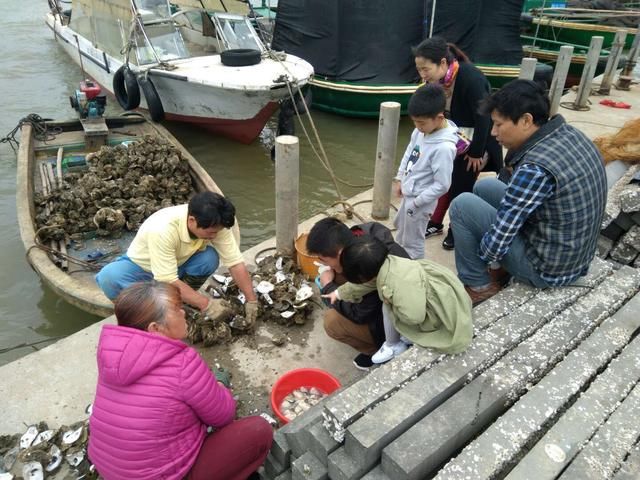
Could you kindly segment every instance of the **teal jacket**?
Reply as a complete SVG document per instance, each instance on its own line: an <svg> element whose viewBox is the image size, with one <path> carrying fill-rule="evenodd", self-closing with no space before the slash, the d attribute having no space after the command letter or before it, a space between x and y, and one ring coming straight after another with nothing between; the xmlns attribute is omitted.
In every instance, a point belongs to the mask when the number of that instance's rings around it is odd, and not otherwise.
<svg viewBox="0 0 640 480"><path fill-rule="evenodd" d="M454 273L447 268L428 260L412 260L389 255L383 264L375 280L363 285L348 283L338 287L338 294L341 300L357 302L367 293L377 289L380 299L392 308L394 327L398 332L418 345L432 348L445 353L457 353L466 349L471 341L473 333L471 301L463 286Z"/></svg>

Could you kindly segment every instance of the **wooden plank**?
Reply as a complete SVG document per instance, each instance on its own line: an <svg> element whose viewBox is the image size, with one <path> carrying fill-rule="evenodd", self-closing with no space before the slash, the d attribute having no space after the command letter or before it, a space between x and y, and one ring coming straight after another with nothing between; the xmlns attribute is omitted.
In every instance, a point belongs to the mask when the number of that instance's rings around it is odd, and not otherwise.
<svg viewBox="0 0 640 480"><path fill-rule="evenodd" d="M491 368L472 381L428 416L419 422L383 450L381 463L386 474L393 479L420 479L434 470L505 411L528 388L530 383L538 380L606 318L640 289L640 272L628 267L623 267L608 279L544 326L504 357ZM530 466L527 472L536 471Z"/></svg>
<svg viewBox="0 0 640 480"><path fill-rule="evenodd" d="M475 480L490 479L499 477L515 465L525 448L538 438L563 410L581 390L631 339L636 329L640 327L640 294L636 294L633 298L611 317L606 320L595 331L525 395L509 410L468 446L454 459L438 472L437 480L452 480L466 478L469 472L473 472Z"/></svg>
<svg viewBox="0 0 640 480"><path fill-rule="evenodd" d="M600 428L585 447L579 453L559 478L561 480L599 480L603 478L610 478L617 469L632 448L640 433L640 386L636 386ZM636 355L635 362L639 359L640 355Z"/></svg>

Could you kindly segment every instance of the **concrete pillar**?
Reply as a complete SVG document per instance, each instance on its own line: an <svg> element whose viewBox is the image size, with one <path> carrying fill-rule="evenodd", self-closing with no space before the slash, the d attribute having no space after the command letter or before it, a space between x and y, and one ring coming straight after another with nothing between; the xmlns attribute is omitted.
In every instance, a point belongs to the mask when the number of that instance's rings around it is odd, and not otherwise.
<svg viewBox="0 0 640 480"><path fill-rule="evenodd" d="M613 78L617 70L621 54L624 47L627 33L623 30L617 30L610 52L605 71L598 93L604 95L609 95Z"/></svg>
<svg viewBox="0 0 640 480"><path fill-rule="evenodd" d="M574 108L578 110L585 109L591 90L593 80L600 55L603 41L603 36L593 36L591 39L590 45L582 75L574 103Z"/></svg>
<svg viewBox="0 0 640 480"><path fill-rule="evenodd" d="M627 62L618 79L616 86L619 90L629 90L633 77L633 73L640 51L640 22L638 25L638 32L634 38L631 49L630 49Z"/></svg>
<svg viewBox="0 0 640 480"><path fill-rule="evenodd" d="M294 243L297 236L298 217L299 181L299 140L296 136L283 135L276 138L275 148L275 190L276 226L276 250L281 254L293 256L295 252Z"/></svg>
<svg viewBox="0 0 640 480"><path fill-rule="evenodd" d="M383 220L389 218L391 187L393 176L394 164L396 153L398 131L401 107L400 103L396 102L382 102L380 108L379 126L374 176L373 197L371 216L375 219Z"/></svg>
<svg viewBox="0 0 640 480"><path fill-rule="evenodd" d="M549 90L551 107L550 108L550 114L551 116L555 115L558 111L561 99L563 95L566 79L571 62L573 51L573 46L561 46L559 52L553 77Z"/></svg>
<svg viewBox="0 0 640 480"><path fill-rule="evenodd" d="M525 57L522 60L518 79L529 80L533 80L534 78L536 68L537 60L536 58Z"/></svg>

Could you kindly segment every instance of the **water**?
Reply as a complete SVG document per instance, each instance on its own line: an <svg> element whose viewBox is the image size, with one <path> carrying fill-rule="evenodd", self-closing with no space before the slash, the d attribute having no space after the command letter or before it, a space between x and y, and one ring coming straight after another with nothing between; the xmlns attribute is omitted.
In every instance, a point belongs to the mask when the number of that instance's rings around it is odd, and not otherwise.
<svg viewBox="0 0 640 480"><path fill-rule="evenodd" d="M20 119L30 113L57 119L72 118L75 113L69 106L68 97L82 78L81 71L57 44L43 20L48 8L46 0L3 0L4 14L0 19L0 29L4 38L0 50L1 67L0 72L0 137L12 130ZM8 144L0 144L0 246L3 263L0 278L0 364L4 364L85 327L99 319L70 306L45 287L26 262L24 249L19 237L15 208L16 157ZM170 130L197 159L236 206L241 227L242 247L247 248L275 234L274 168L266 148L259 142L244 146L180 124L166 124ZM337 175L354 184L368 183L372 179L377 135L377 121L349 119L314 111L313 116L325 148ZM301 137L300 219L307 218L325 209L337 199L330 177L314 157L307 141ZM410 134L410 124L405 118L402 123L398 150L400 154ZM114 99L109 98L108 113L120 113ZM343 195L350 196L361 190L342 186ZM34 346L15 347L37 342Z"/></svg>

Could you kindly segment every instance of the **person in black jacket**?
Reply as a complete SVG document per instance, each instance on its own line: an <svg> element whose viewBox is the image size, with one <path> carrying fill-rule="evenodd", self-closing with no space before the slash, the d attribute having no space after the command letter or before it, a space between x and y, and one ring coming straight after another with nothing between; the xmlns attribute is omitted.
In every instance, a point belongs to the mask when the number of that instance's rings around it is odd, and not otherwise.
<svg viewBox="0 0 640 480"><path fill-rule="evenodd" d="M325 218L314 225L308 235L306 247L309 254L317 256L322 265L319 269L319 275L316 281L323 295L329 294L346 281L342 274L342 268L339 261L342 250L352 242L354 238L366 235L376 238L387 246L390 254L409 259L407 252L395 242L390 230L380 223L372 222L356 225L350 228L336 218ZM377 292L373 291L363 297L360 303L337 301L333 304L324 301L329 308L324 314L324 327L328 336L352 347L360 352L354 359L354 366L365 371L372 365L371 356L383 345L385 337L383 325L382 304Z"/></svg>
<svg viewBox="0 0 640 480"><path fill-rule="evenodd" d="M479 103L490 94L490 85L484 74L470 62L467 56L453 44L448 44L442 37L433 37L425 40L413 49L416 67L421 78L426 83L439 83L444 87L448 97L446 115L465 133L470 137L471 141L467 151L458 155L454 161L451 186L448 193L442 196L427 226L425 237L443 233L443 219L451 201L463 192L471 192L480 170L499 172L503 165L502 150L494 137L490 134L492 125L490 116L479 113ZM444 248L450 250L454 248L454 239L453 232L450 227L448 233L442 244Z"/></svg>

